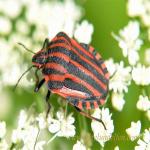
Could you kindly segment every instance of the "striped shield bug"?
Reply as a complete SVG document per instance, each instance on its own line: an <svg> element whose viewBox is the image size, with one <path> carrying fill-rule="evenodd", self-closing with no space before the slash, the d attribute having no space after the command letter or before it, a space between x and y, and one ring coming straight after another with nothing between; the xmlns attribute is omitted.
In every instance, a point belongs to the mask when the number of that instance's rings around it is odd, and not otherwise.
<svg viewBox="0 0 150 150"><path fill-rule="evenodd" d="M39 52L35 53L32 59L33 66L31 67L36 67L36 71L35 73L37 80L34 92L38 92L41 86L46 83L48 90L46 97L46 101L48 104L48 108L47 115L50 109L50 105L48 102L51 93L54 93L66 99L68 103L69 103L75 107L77 111L78 111L83 115L87 117L98 121L104 124L100 119L95 118L91 116L87 113L82 110L85 109L92 109L96 108L105 103L106 97L108 93L109 74L105 65L104 61L101 57L92 46L83 43L79 43L75 40L69 37L63 32L59 32L51 41L45 39L43 47ZM39 81L37 73L38 70L41 70L43 75L43 79Z"/></svg>

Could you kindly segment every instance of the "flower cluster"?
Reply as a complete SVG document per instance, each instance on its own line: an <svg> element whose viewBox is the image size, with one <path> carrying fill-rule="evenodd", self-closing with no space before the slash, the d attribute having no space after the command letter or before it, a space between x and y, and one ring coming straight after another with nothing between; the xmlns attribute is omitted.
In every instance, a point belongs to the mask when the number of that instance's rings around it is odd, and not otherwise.
<svg viewBox="0 0 150 150"><path fill-rule="evenodd" d="M0 0L0 14L4 14L0 18L0 54L1 58L0 63L0 72L3 73L0 81L1 85L14 85L17 81L21 74L27 67L30 59L25 59L24 62L20 58L20 53L23 57L28 55L28 58L31 58L31 55L25 53L23 49L16 43L21 42L34 52L40 50L45 39L46 38L52 39L58 32L63 31L67 33L71 37L74 35L79 42L90 43L93 31L93 26L87 20L83 20L80 25L78 22L82 15L82 9L78 6L77 6L73 0L65 0L64 2L58 1L49 1L31 0L33 1L27 0L23 1L15 0L16 1L10 0L6 0L4 3ZM21 83L23 86L33 84L33 82L28 82L28 80L32 81L33 80L29 72L27 78L29 79L24 78Z"/></svg>
<svg viewBox="0 0 150 150"><path fill-rule="evenodd" d="M78 142L75 144L74 143L73 150L80 150L78 149L82 150L86 150L86 148L84 144L80 141L76 141Z"/></svg>
<svg viewBox="0 0 150 150"><path fill-rule="evenodd" d="M22 110L20 113L18 121L18 125L17 128L12 131L12 135L11 138L12 142L12 146L16 148L20 146L22 142L23 144L22 149L35 149L33 148L37 149L37 146L42 145L46 144L45 143L45 141L37 141L40 131L39 127L36 124L35 116L31 115L30 118L25 110Z"/></svg>
<svg viewBox="0 0 150 150"><path fill-rule="evenodd" d="M135 18L128 22L128 23L124 28L119 31L119 35L112 33L113 38L117 41L119 46L121 49L124 57L128 59L128 67L125 68L123 65L117 68L117 63L114 63L113 58L106 61L107 68L111 76L109 86L110 90L112 90L112 96L111 98L113 107L119 111L123 110L123 106L125 103L124 96L124 92L128 93L128 87L132 81L135 85L139 87L140 91L139 98L136 104L137 110L145 112L149 120L150 118L150 97L149 93L150 77L150 48L146 45L146 41L150 40L150 0L128 0L127 7L129 17ZM125 130L131 141L137 140L138 146L135 147L135 150L146 150L150 149L150 132L147 128L143 134L143 140L139 139L142 134L140 134L142 126L142 121L140 120L136 122L131 121L131 127ZM143 29L147 31L148 38L141 36ZM141 49L144 51L144 55L140 55ZM147 48L142 49L143 44ZM119 149L118 145L115 149ZM136 18L139 17L140 21ZM145 56L142 59L141 56Z"/></svg>
<svg viewBox="0 0 150 150"><path fill-rule="evenodd" d="M23 110L21 110L20 113L18 120L17 127L16 129L13 129L11 136L11 145L7 144L5 137L4 139L7 130L6 129L6 124L3 120L3 122L0 122L0 131L1 129L0 138L0 149L7 150L8 148L13 149L34 150L32 149L39 150L43 150L52 140L58 136L69 137L73 137L75 134L75 126L73 125L74 121L74 117L71 114L67 116L63 111L59 111L57 112L57 116L58 120L53 118L50 114L48 117L48 119L46 119L46 114L45 112L38 114L32 115L34 114L27 113L27 111ZM42 133L44 130L48 130L51 134L55 133L55 135L49 140L43 138L42 141L40 137L41 137Z"/></svg>
<svg viewBox="0 0 150 150"><path fill-rule="evenodd" d="M99 121L92 120L91 126L92 128L93 134L94 132L94 137L103 147L104 145L104 143L109 140L111 139L112 134L114 131L113 119L112 121L111 119L111 115L113 114L109 114L109 110L107 107L106 109L102 108L102 110L98 109L95 110L93 114L93 117L100 119L103 121L104 125L103 124L98 122ZM104 128L106 127L106 129ZM104 126L105 124L105 127Z"/></svg>
<svg viewBox="0 0 150 150"><path fill-rule="evenodd" d="M150 148L150 129L145 129L143 136L143 140L139 139L137 143L138 143L138 146L135 147L135 150L149 150Z"/></svg>
<svg viewBox="0 0 150 150"><path fill-rule="evenodd" d="M75 134L75 126L73 124L75 120L74 119L72 116L72 114L70 114L70 115L66 117L64 113L62 112L57 112L57 119L54 119L49 116L48 118L48 122L49 126L48 128L49 132L54 133L56 133L54 134L60 137L73 137Z"/></svg>
<svg viewBox="0 0 150 150"><path fill-rule="evenodd" d="M119 111L123 110L123 106L125 103L124 96L124 92L128 93L128 87L132 81L132 79L137 86L142 86L145 91L147 90L147 86L149 86L150 84L150 77L149 79L150 74L149 59L150 61L149 48L145 48L144 63L146 64L141 64L140 60L141 60L139 53L141 49L142 45L144 45L145 39L142 39L140 35L141 34L142 26L140 22L138 20L134 19L135 20L130 20L126 26L122 29L119 31L119 35L112 33L113 38L117 41L119 46L122 50L123 56L128 58L128 66L124 67L123 61L119 64L114 62L112 58L107 61L106 62L107 68L111 76L109 85L109 89L112 90L112 99L111 97L113 107ZM135 17L139 16L144 22L147 27L148 23L145 19L148 19L148 15L150 18L149 11L149 4L150 4L148 0L128 0L128 13L130 17ZM137 104L138 109L146 109L142 107L150 107L148 106L143 106L143 102L148 104L150 102L148 97L147 101L139 101ZM148 96L149 96L147 92L145 92L147 97ZM148 111L149 111L147 108L147 114L149 114Z"/></svg>
<svg viewBox="0 0 150 150"><path fill-rule="evenodd" d="M131 122L131 127L127 129L126 128L126 132L131 140L132 141L134 141L137 137L138 139L138 137L140 134L141 127L141 123L142 122L138 121L135 123L136 122Z"/></svg>
<svg viewBox="0 0 150 150"><path fill-rule="evenodd" d="M144 65L138 64L137 66L133 68L132 73L132 77L136 84L138 85L145 86L150 84L150 77L149 79L150 73L150 67L145 67Z"/></svg>
<svg viewBox="0 0 150 150"><path fill-rule="evenodd" d="M55 116L49 114L47 120L46 118L46 114L45 112L38 114L37 113L31 114L30 110L26 111L25 110L21 110L18 119L17 128L12 130L11 135L11 144L8 144L6 138L5 140L6 132L6 124L4 121L0 122L0 149L7 150L8 148L13 149L34 150L32 149L39 150L43 150L57 137L64 137L68 138L70 137L74 137L76 133L75 130L75 126L74 124L75 120L72 114L66 114L66 112L62 110L61 110L56 113L56 117L53 117ZM98 118L102 120L106 128L106 130L103 125L103 124L96 121L92 121L91 126L94 134L94 138L104 147L104 143L110 139L114 130L113 122L111 119L111 114L109 114L109 110L108 108L106 109L101 109L103 110L98 109L94 112L93 116ZM85 147L84 142L81 138L81 141L77 141L77 143L73 145L73 150L80 149L86 150L86 145ZM48 139L42 136L43 132L45 134L46 132L44 131L49 131L50 134L53 134L52 138L48 138ZM47 137L51 136L47 132ZM8 140L8 135L7 138Z"/></svg>
<svg viewBox="0 0 150 150"><path fill-rule="evenodd" d="M140 26L138 22L136 21L130 21L127 26L123 29L119 31L119 36L117 36L113 34L114 38L118 41L119 46L121 49L124 57L128 57L129 64L131 65L135 65L139 59L139 55L138 52L140 48L143 43L144 42L140 39L139 38L140 30Z"/></svg>
<svg viewBox="0 0 150 150"><path fill-rule="evenodd" d="M124 62L122 61L119 63L114 63L113 59L112 58L110 59L105 62L108 70L110 74L109 89L112 90L112 104L115 109L119 111L121 111L122 110L125 103L124 96L124 92L128 92L128 86L130 85L131 81L131 67L127 66L129 67L124 67Z"/></svg>
<svg viewBox="0 0 150 150"><path fill-rule="evenodd" d="M128 0L128 13L130 17L139 17L142 21L142 23L146 26L150 26L150 1L148 0ZM135 4L136 2L136 6Z"/></svg>
<svg viewBox="0 0 150 150"><path fill-rule="evenodd" d="M143 111L147 114L146 115L150 121L150 98L149 100L148 96L146 96L140 95L139 98L139 100L138 100L136 105L138 110Z"/></svg>

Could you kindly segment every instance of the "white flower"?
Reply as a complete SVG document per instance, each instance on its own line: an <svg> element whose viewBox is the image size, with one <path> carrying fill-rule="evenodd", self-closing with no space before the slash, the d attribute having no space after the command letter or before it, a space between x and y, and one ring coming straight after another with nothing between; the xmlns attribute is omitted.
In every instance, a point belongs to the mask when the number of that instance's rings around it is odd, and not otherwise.
<svg viewBox="0 0 150 150"><path fill-rule="evenodd" d="M135 65L139 59L139 55L137 51L139 50L143 42L142 40L138 38L140 33L140 29L139 24L137 21L130 21L126 27L125 26L123 30L120 30L119 35L120 36L117 36L113 34L113 37L119 42L119 46L122 50L124 58L128 56L128 60L130 64L131 65Z"/></svg>
<svg viewBox="0 0 150 150"><path fill-rule="evenodd" d="M117 146L113 149L115 150L119 150L119 147Z"/></svg>
<svg viewBox="0 0 150 150"><path fill-rule="evenodd" d="M139 110L146 111L150 109L150 101L147 96L144 96L140 95L139 98L138 103L137 101L137 105L136 105Z"/></svg>
<svg viewBox="0 0 150 150"><path fill-rule="evenodd" d="M58 135L56 136L67 137L73 137L75 134L75 126L73 125L74 121L74 117L73 119L72 114L69 115L65 118L64 114L65 115L63 112L59 111L58 113L57 111L57 116L58 120L56 119L54 119L50 117L48 119L48 126L49 126L48 128L51 133L55 133Z"/></svg>
<svg viewBox="0 0 150 150"><path fill-rule="evenodd" d="M22 129L16 129L14 130L13 130L12 134L11 139L13 143L20 143L18 142L22 141L24 134L24 130Z"/></svg>
<svg viewBox="0 0 150 150"><path fill-rule="evenodd" d="M38 120L39 128L42 129L46 128L46 114L45 113L41 113L37 116L39 117L36 117L37 122Z"/></svg>
<svg viewBox="0 0 150 150"><path fill-rule="evenodd" d="M91 42L92 36L94 29L92 24L88 23L88 21L84 20L80 25L78 24L75 31L74 35L75 37L79 42L89 44Z"/></svg>
<svg viewBox="0 0 150 150"><path fill-rule="evenodd" d="M60 128L60 124L59 120L54 119L49 117L48 120L49 125L48 123L49 127L48 128L51 133L54 133L59 132Z"/></svg>
<svg viewBox="0 0 150 150"><path fill-rule="evenodd" d="M23 145L22 149L25 150L32 150L35 144L37 138L40 132L37 126L37 122L35 117L34 116L30 114L30 116L29 118L24 110L21 110L19 116L18 125L17 129L13 130L11 138L12 142L18 144L16 143L23 142Z"/></svg>
<svg viewBox="0 0 150 150"><path fill-rule="evenodd" d="M144 85L142 86L150 84L150 67L145 67L144 65L138 64L137 66L133 68L132 73L132 77L136 84L139 85Z"/></svg>
<svg viewBox="0 0 150 150"><path fill-rule="evenodd" d="M0 34L9 34L10 30L11 32L12 27L11 23L9 19L3 16L4 17L0 17Z"/></svg>
<svg viewBox="0 0 150 150"><path fill-rule="evenodd" d="M106 130L103 125L103 124L97 121L93 120L92 121L91 125L93 133L94 133L94 137L103 147L104 145L104 143L109 140L110 140L111 137L114 130L113 120L111 120L111 114L109 114L109 110L107 107L106 109L102 108L101 110L99 109L95 109L95 110L92 116L94 117L102 120L106 128Z"/></svg>
<svg viewBox="0 0 150 150"><path fill-rule="evenodd" d="M24 68L24 64L21 69L21 66L20 68L18 63L19 61L20 55L18 53L14 53L11 48L11 43L10 43L4 39L0 39L0 58L1 56L0 63L0 70L2 73L1 79L0 81L4 87L4 85L15 85L17 81L21 74L21 70L25 69ZM11 79L10 77L11 75Z"/></svg>
<svg viewBox="0 0 150 150"><path fill-rule="evenodd" d="M28 35L30 31L30 29L26 21L24 20L20 20L22 19L18 20L16 23L16 28L18 33L19 32L21 34L23 34ZM36 30L36 32L37 32L37 31Z"/></svg>
<svg viewBox="0 0 150 150"><path fill-rule="evenodd" d="M39 131L37 127L33 125L25 125L27 126L23 129L18 128L14 130L13 130L12 134L11 139L13 143L18 143L22 141L24 144L24 149L27 148L30 150L32 150L32 149L34 146L36 139L38 135Z"/></svg>
<svg viewBox="0 0 150 150"><path fill-rule="evenodd" d="M79 20L81 16L81 12L80 8L76 5L75 4L73 0L65 0L65 2L64 3L60 2L52 2L49 9L50 12L48 16L49 19L47 21L47 17L45 20L47 23L49 33L48 35L50 39L54 37L58 32L62 31L66 32L71 38L73 35L74 30L75 26L75 23Z"/></svg>
<svg viewBox="0 0 150 150"><path fill-rule="evenodd" d="M145 50L145 61L149 66L150 64L150 48L149 48Z"/></svg>
<svg viewBox="0 0 150 150"><path fill-rule="evenodd" d="M16 17L20 14L22 6L21 8L21 4L22 5L19 0L14 0L16 1L12 0L5 0L3 4L3 9L2 10L5 15L11 18L15 18Z"/></svg>
<svg viewBox="0 0 150 150"><path fill-rule="evenodd" d="M0 124L0 139L1 139L5 136L6 132L6 123L3 121L1 121Z"/></svg>
<svg viewBox="0 0 150 150"><path fill-rule="evenodd" d="M150 150L150 128L149 130L147 129L144 131L143 140L139 139L137 143L138 143L138 146L135 147L135 150Z"/></svg>
<svg viewBox="0 0 150 150"><path fill-rule="evenodd" d="M129 16L134 17L138 16L138 18L139 16L145 26L150 26L150 1L148 0L129 0L128 3L128 12Z"/></svg>
<svg viewBox="0 0 150 150"><path fill-rule="evenodd" d="M39 131L37 127L33 126L30 126L26 127L26 128L23 135L22 139L24 144L24 150L25 148L29 150L33 150L34 148L34 147L38 134Z"/></svg>
<svg viewBox="0 0 150 150"><path fill-rule="evenodd" d="M144 14L143 12L140 16L142 21L145 26L150 26L150 1L148 0L142 0L144 9Z"/></svg>
<svg viewBox="0 0 150 150"><path fill-rule="evenodd" d="M112 94L112 98L111 101L112 99L112 104L115 109L119 111L122 111L123 107L125 103L124 97L123 93L117 93L113 92Z"/></svg>
<svg viewBox="0 0 150 150"><path fill-rule="evenodd" d="M118 92L122 93L123 91L127 92L128 90L128 85L130 85L131 76L130 74L131 68L129 67L124 67L124 63L122 62L119 63L121 64L116 64L116 70L114 74L111 78L109 84L109 89L115 91L113 92Z"/></svg>
<svg viewBox="0 0 150 150"><path fill-rule="evenodd" d="M131 140L132 141L133 141L139 136L141 128L141 122L139 121L135 122L131 122L131 127L127 129L126 128L126 132Z"/></svg>
<svg viewBox="0 0 150 150"><path fill-rule="evenodd" d="M143 0L128 0L128 4L127 2L128 6L128 15L132 17L140 16L140 15L144 13L144 9L145 9L143 5Z"/></svg>
<svg viewBox="0 0 150 150"><path fill-rule="evenodd" d="M4 139L0 141L0 150L8 150L9 147L6 141L6 139L5 141Z"/></svg>
<svg viewBox="0 0 150 150"><path fill-rule="evenodd" d="M43 146L47 143L44 141L39 141L41 142L37 142L35 146L35 150L44 150Z"/></svg>
<svg viewBox="0 0 150 150"><path fill-rule="evenodd" d="M84 144L80 141L77 140L77 143L73 145L73 150L86 150L86 148Z"/></svg>
<svg viewBox="0 0 150 150"><path fill-rule="evenodd" d="M105 64L106 66L108 71L110 74L111 77L115 72L117 68L116 69L116 64L115 64L113 59L111 58L107 60L106 59Z"/></svg>
<svg viewBox="0 0 150 150"><path fill-rule="evenodd" d="M18 124L18 128L20 128L20 129L25 127L27 120L27 114L25 110L21 110L19 116Z"/></svg>

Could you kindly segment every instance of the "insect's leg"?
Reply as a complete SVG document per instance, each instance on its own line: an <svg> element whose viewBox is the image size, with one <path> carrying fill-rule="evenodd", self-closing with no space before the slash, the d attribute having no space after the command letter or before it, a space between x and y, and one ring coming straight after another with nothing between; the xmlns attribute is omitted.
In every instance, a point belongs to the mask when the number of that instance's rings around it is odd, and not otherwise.
<svg viewBox="0 0 150 150"><path fill-rule="evenodd" d="M48 100L49 100L49 99L51 92L48 90L46 97L46 101L48 108L46 114L46 118L47 118L50 111L51 106Z"/></svg>
<svg viewBox="0 0 150 150"><path fill-rule="evenodd" d="M42 85L44 84L45 80L46 79L42 79L35 87L34 92L38 92Z"/></svg>
<svg viewBox="0 0 150 150"><path fill-rule="evenodd" d="M35 76L36 80L35 89L38 85L39 83L38 70L39 70L38 67L35 71Z"/></svg>
<svg viewBox="0 0 150 150"><path fill-rule="evenodd" d="M83 116L87 116L86 117L99 122L102 123L106 131L106 127L103 121L102 120L91 116L80 109L78 107L74 106L77 111L81 113L79 114L85 115Z"/></svg>
<svg viewBox="0 0 150 150"><path fill-rule="evenodd" d="M43 49L44 49L48 47L49 40L50 39L46 38L43 44L42 50Z"/></svg>

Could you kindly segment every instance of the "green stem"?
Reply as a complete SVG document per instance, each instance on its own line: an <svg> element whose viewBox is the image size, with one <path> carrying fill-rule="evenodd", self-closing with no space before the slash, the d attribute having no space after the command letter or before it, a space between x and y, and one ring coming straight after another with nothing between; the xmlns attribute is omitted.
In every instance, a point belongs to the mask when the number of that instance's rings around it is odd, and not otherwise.
<svg viewBox="0 0 150 150"><path fill-rule="evenodd" d="M104 150L104 147L101 147L100 150Z"/></svg>
<svg viewBox="0 0 150 150"><path fill-rule="evenodd" d="M149 98L150 98L150 94L147 86L145 89L146 94L148 97Z"/></svg>
<svg viewBox="0 0 150 150"><path fill-rule="evenodd" d="M59 130L56 134L55 133L53 137L52 135L52 137L47 143L47 145L55 139L59 133Z"/></svg>
<svg viewBox="0 0 150 150"><path fill-rule="evenodd" d="M66 102L65 111L65 115L64 113L65 120L67 117L67 112L68 106L68 102Z"/></svg>
<svg viewBox="0 0 150 150"><path fill-rule="evenodd" d="M17 145L13 143L12 143L10 147L10 150L14 150L12 149Z"/></svg>
<svg viewBox="0 0 150 150"><path fill-rule="evenodd" d="M37 143L40 132L40 129L39 129L35 140L34 149L35 150L36 143Z"/></svg>
<svg viewBox="0 0 150 150"><path fill-rule="evenodd" d="M142 92L142 93L144 96L148 96L149 98L149 92L147 87L142 86L140 87Z"/></svg>

